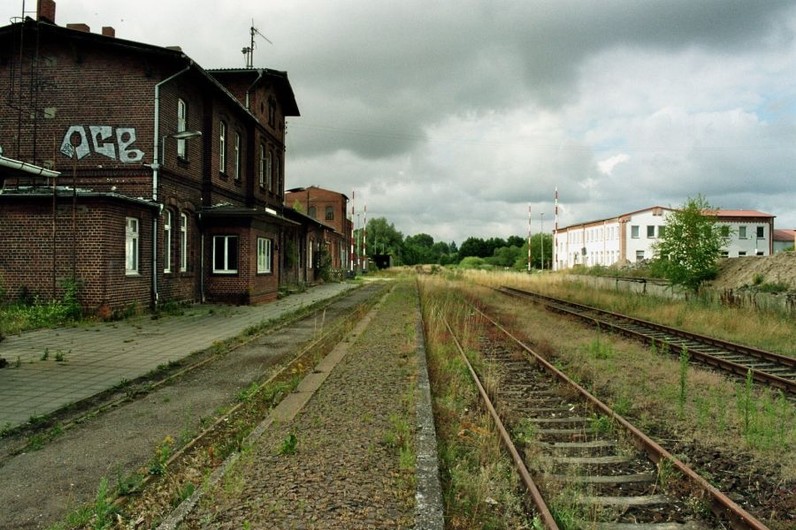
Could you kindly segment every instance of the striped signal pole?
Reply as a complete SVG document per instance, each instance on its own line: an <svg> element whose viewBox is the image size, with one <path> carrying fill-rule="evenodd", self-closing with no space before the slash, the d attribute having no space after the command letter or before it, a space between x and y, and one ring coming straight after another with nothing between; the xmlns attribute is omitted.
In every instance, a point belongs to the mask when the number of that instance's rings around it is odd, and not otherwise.
<svg viewBox="0 0 796 530"><path fill-rule="evenodd" d="M557 240L558 220L558 200L559 196L557 187L555 187L554 206L554 220L553 243L553 261L552 270L557 270L557 250L558 244Z"/></svg>
<svg viewBox="0 0 796 530"><path fill-rule="evenodd" d="M364 208L363 225L363 266L364 270L367 270L368 259L367 248L367 233L366 229L367 225L367 207L366 202L363 207Z"/></svg>

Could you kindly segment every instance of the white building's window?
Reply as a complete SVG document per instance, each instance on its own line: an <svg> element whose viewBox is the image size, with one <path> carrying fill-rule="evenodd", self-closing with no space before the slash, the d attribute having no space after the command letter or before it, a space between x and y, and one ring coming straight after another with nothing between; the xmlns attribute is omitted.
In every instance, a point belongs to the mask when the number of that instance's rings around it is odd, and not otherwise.
<svg viewBox="0 0 796 530"><path fill-rule="evenodd" d="M666 226L662 225L658 227L658 237L660 238L665 238Z"/></svg>
<svg viewBox="0 0 796 530"><path fill-rule="evenodd" d="M164 212L163 228L164 262L163 273L170 273L172 264L172 214L170 210L166 209Z"/></svg>
<svg viewBox="0 0 796 530"><path fill-rule="evenodd" d="M746 226L740 226L738 229L738 235L739 239L746 239L747 237L747 233Z"/></svg>
<svg viewBox="0 0 796 530"><path fill-rule="evenodd" d="M744 256L746 256L746 251L739 251L739 257Z"/></svg>
<svg viewBox="0 0 796 530"><path fill-rule="evenodd" d="M235 134L234 153L234 178L239 181L241 177L241 139L240 134L236 132Z"/></svg>
<svg viewBox="0 0 796 530"><path fill-rule="evenodd" d="M272 270L271 266L272 260L272 240L265 238L257 238L257 273L270 273Z"/></svg>
<svg viewBox="0 0 796 530"><path fill-rule="evenodd" d="M763 239L764 237L765 230L764 226L760 226L756 227L756 237L759 239Z"/></svg>
<svg viewBox="0 0 796 530"><path fill-rule="evenodd" d="M307 260L306 266L308 270L312 268L313 258L313 253L314 249L313 247L314 243L311 239L308 245Z"/></svg>
<svg viewBox="0 0 796 530"><path fill-rule="evenodd" d="M234 274L238 272L238 236L221 235L223 236L213 236L213 272L219 274Z"/></svg>
<svg viewBox="0 0 796 530"><path fill-rule="evenodd" d="M655 226L653 225L648 225L647 228L647 238L650 239L655 238Z"/></svg>
<svg viewBox="0 0 796 530"><path fill-rule="evenodd" d="M180 271L183 272L187 271L188 267L188 226L187 215L183 213L180 216Z"/></svg>
<svg viewBox="0 0 796 530"><path fill-rule="evenodd" d="M636 261L639 261L644 260L645 256L645 251L643 250L637 250L636 253Z"/></svg>
<svg viewBox="0 0 796 530"><path fill-rule="evenodd" d="M639 226L637 225L631 225L631 238L638 239L639 237Z"/></svg>
<svg viewBox="0 0 796 530"><path fill-rule="evenodd" d="M128 218L126 220L126 274L138 274L139 270L139 220L136 218Z"/></svg>
<svg viewBox="0 0 796 530"><path fill-rule="evenodd" d="M177 127L176 131L177 133L186 131L187 125L187 106L184 100L178 98L177 103ZM177 156L182 159L186 159L186 139L177 139Z"/></svg>
<svg viewBox="0 0 796 530"><path fill-rule="evenodd" d="M219 127L219 171L222 173L226 173L226 148L227 126L225 122L221 120Z"/></svg>

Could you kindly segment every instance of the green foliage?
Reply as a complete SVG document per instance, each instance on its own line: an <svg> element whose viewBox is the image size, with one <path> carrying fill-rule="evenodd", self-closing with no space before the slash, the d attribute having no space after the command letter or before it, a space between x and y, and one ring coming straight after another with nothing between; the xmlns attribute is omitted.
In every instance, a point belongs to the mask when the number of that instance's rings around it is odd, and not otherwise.
<svg viewBox="0 0 796 530"><path fill-rule="evenodd" d="M463 258L459 264L459 268L470 269L482 269L487 270L493 267L482 258L473 256Z"/></svg>
<svg viewBox="0 0 796 530"><path fill-rule="evenodd" d="M283 441L279 451L279 455L292 455L296 453L298 440L295 434L290 433Z"/></svg>
<svg viewBox="0 0 796 530"><path fill-rule="evenodd" d="M675 285L681 286L693 292L697 292L702 283L716 277L717 271L716 263L720 255L721 248L725 245L727 236L717 224L717 219L712 213L715 209L700 195L695 198L689 198L683 207L668 214L666 220L666 230L654 247L657 257L653 264L653 269Z"/></svg>
<svg viewBox="0 0 796 530"><path fill-rule="evenodd" d="M367 224L367 234L368 254L385 254L392 255L396 264L401 264L403 245L403 234L395 229L394 225L388 222L386 218L378 217L369 220ZM361 241L362 237L361 230L356 230L355 237L357 241Z"/></svg>

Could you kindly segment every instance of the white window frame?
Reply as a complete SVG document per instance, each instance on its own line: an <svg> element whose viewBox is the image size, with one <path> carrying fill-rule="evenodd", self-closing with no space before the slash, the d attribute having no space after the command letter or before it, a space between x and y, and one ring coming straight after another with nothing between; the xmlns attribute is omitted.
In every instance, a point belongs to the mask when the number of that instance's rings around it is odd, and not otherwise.
<svg viewBox="0 0 796 530"><path fill-rule="evenodd" d="M177 104L177 121L176 132L179 133L187 130L187 103L182 99L178 97ZM177 154L178 158L185 159L187 158L187 152L186 147L187 143L186 139L177 139Z"/></svg>
<svg viewBox="0 0 796 530"><path fill-rule="evenodd" d="M214 235L212 239L213 244L212 253L212 265L214 274L238 274L239 248L239 239L237 235ZM223 263L221 267L217 267L217 254L222 251ZM235 252L233 256L230 250L230 242L235 240ZM233 261L230 257L234 257L234 262Z"/></svg>
<svg viewBox="0 0 796 530"><path fill-rule="evenodd" d="M125 258L125 271L127 275L139 275L140 252L139 243L139 235L140 223L138 218L126 217L125 242Z"/></svg>
<svg viewBox="0 0 796 530"><path fill-rule="evenodd" d="M226 123L222 119L219 126L219 171L222 173L226 173L226 143L227 127Z"/></svg>
<svg viewBox="0 0 796 530"><path fill-rule="evenodd" d="M261 274L272 273L272 240L267 238L257 238L257 273Z"/></svg>
<svg viewBox="0 0 796 530"><path fill-rule="evenodd" d="M638 239L640 238L639 231L640 233L639 225L631 225L631 239Z"/></svg>
<svg viewBox="0 0 796 530"><path fill-rule="evenodd" d="M172 261L172 212L168 209L164 209L163 232L163 239L164 251L163 256L164 262L163 273L171 273Z"/></svg>
<svg viewBox="0 0 796 530"><path fill-rule="evenodd" d="M186 272L188 268L188 216L184 213L180 213L180 272Z"/></svg>
<svg viewBox="0 0 796 530"><path fill-rule="evenodd" d="M269 148L267 151L266 168L266 185L267 183L266 189L269 191L273 191L273 163L272 165L273 157L272 152Z"/></svg>
<svg viewBox="0 0 796 530"><path fill-rule="evenodd" d="M235 134L234 153L234 176L235 180L241 180L241 138L240 133L236 132Z"/></svg>
<svg viewBox="0 0 796 530"><path fill-rule="evenodd" d="M307 261L306 266L308 270L313 268L312 266L313 262L314 246L314 240L310 240L308 246L307 257Z"/></svg>
<svg viewBox="0 0 796 530"><path fill-rule="evenodd" d="M739 226L738 231L738 238L741 239L747 239L747 227L745 226Z"/></svg>

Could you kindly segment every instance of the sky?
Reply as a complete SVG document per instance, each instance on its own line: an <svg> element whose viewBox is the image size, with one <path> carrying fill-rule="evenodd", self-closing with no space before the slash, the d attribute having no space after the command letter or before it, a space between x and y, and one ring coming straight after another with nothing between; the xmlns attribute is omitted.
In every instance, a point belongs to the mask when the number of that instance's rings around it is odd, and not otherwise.
<svg viewBox="0 0 796 530"><path fill-rule="evenodd" d="M289 118L285 172L287 189L315 185L354 196L357 226L366 218L383 217L405 235L429 234L437 241L462 243L467 237L527 236L530 213L532 233L552 230L555 223L554 193L559 193L558 227L602 219L657 205L677 207L701 193L714 208L755 209L776 216L775 228L796 228L796 0L402 0L238 0L234 3L206 0L130 1L57 0L56 24L83 22L99 33L102 26L114 26L117 37L162 46L178 45L203 68L245 67L242 48L250 44L250 26L257 28L253 65L287 72L302 116ZM22 0L6 0L0 8L2 24L22 13Z"/></svg>

